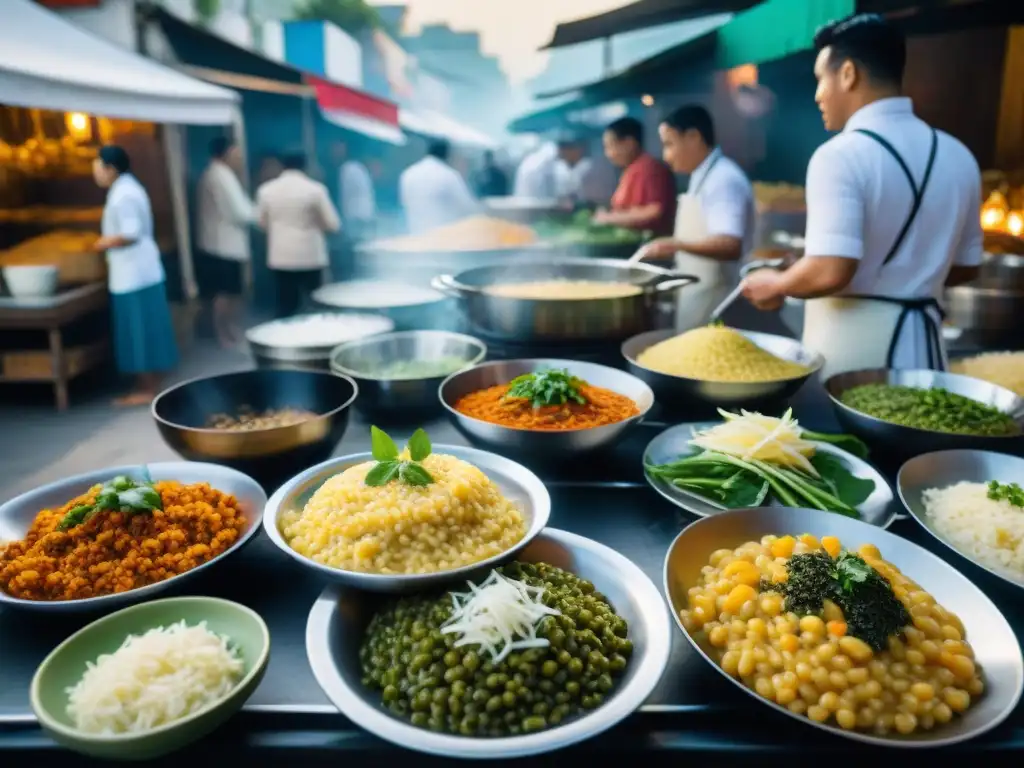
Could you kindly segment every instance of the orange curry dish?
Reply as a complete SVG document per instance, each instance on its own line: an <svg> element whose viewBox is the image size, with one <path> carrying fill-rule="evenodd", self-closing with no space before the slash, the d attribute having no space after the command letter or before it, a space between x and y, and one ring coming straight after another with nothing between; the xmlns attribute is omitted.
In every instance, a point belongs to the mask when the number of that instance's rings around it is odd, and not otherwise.
<svg viewBox="0 0 1024 768"><path fill-rule="evenodd" d="M559 431L594 428L620 422L638 415L641 411L632 399L607 389L593 386L563 370L538 371L522 376L507 384L494 386L465 395L455 403L455 410L469 417L515 429L539 431Z"/></svg>
<svg viewBox="0 0 1024 768"><path fill-rule="evenodd" d="M204 483L185 485L172 481L142 482L120 477L95 487L59 508L40 510L24 539L0 544L0 589L15 598L42 601L67 601L119 593L156 583L186 572L227 551L240 537L247 521L235 498Z"/></svg>

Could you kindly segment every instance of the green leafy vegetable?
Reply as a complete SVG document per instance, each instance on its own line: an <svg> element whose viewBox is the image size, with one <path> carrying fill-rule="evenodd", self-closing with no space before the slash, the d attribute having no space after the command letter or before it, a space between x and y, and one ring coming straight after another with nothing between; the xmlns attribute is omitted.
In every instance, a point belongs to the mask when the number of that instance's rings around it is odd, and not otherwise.
<svg viewBox="0 0 1024 768"><path fill-rule="evenodd" d="M406 445L411 460L401 460L397 446L389 435L375 426L371 426L371 453L377 462L368 472L364 480L366 485L372 487L384 486L396 479L410 486L426 486L434 482L433 476L419 463L430 455L432 446L427 433L421 428L415 431Z"/></svg>
<svg viewBox="0 0 1024 768"><path fill-rule="evenodd" d="M563 405L571 401L583 405L587 402L580 390L587 382L570 374L567 369L551 369L523 375L512 380L504 397L508 399L524 399L530 401L534 408L549 406Z"/></svg>
<svg viewBox="0 0 1024 768"><path fill-rule="evenodd" d="M858 477L851 473L844 462L835 455L819 452L810 459L811 463L819 473L821 479L829 488L834 496L841 499L847 504L855 507L865 502L875 490L876 486L873 480Z"/></svg>
<svg viewBox="0 0 1024 768"><path fill-rule="evenodd" d="M781 583L762 582L761 589L775 591L784 595L786 610L802 615L821 615L825 600L831 600L843 611L848 633L861 639L878 652L887 647L889 637L900 634L911 621L911 616L903 604L893 593L890 583L858 555L843 551L834 561L826 552L816 552L794 555L787 562L787 580Z"/></svg>
<svg viewBox="0 0 1024 768"><path fill-rule="evenodd" d="M126 476L118 476L103 484L92 505L79 505L69 510L58 524L57 530L66 531L86 522L99 512L120 512L130 514L143 514L162 509L162 499L154 487L147 470L144 466L142 473L146 479L142 481L136 481Z"/></svg>
<svg viewBox="0 0 1024 768"><path fill-rule="evenodd" d="M993 480L989 482L987 494L988 498L997 501L1006 501L1012 505L1020 508L1024 508L1024 489L1017 483L1003 484Z"/></svg>
<svg viewBox="0 0 1024 768"><path fill-rule="evenodd" d="M854 435L846 434L835 434L814 432L804 429L801 434L802 438L809 441L827 443L834 445L863 460L867 459L869 455L869 448L862 440Z"/></svg>

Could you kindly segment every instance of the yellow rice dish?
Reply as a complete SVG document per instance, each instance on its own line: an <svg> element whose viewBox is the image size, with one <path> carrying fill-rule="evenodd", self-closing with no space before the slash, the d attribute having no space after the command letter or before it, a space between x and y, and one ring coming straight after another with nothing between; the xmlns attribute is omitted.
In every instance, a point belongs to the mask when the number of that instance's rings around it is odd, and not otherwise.
<svg viewBox="0 0 1024 768"><path fill-rule="evenodd" d="M376 241L370 246L383 250L413 253L427 251L461 252L525 247L536 243L538 239L533 229L524 225L489 216L475 215L422 233Z"/></svg>
<svg viewBox="0 0 1024 768"><path fill-rule="evenodd" d="M722 326L706 326L691 330L654 345L642 352L636 360L640 365L651 370L678 377L715 382L767 382L797 378L808 374L811 370L806 366L780 358L761 348L738 331Z"/></svg>
<svg viewBox="0 0 1024 768"><path fill-rule="evenodd" d="M638 295L643 291L639 286L627 283L578 280L550 280L532 282L496 285L486 288L484 292L496 296L530 300L584 300L621 298Z"/></svg>
<svg viewBox="0 0 1024 768"><path fill-rule="evenodd" d="M368 471L376 465L373 461L355 465L329 479L314 493L302 511L283 514L280 532L293 551L324 565L344 570L380 574L423 574L453 569L478 562L507 551L525 536L525 522L515 503L504 497L499 487L477 467L447 454L430 454L421 463L434 479L429 485L416 486L395 482L373 488L365 483Z"/></svg>
<svg viewBox="0 0 1024 768"><path fill-rule="evenodd" d="M1010 390L1024 398L1024 352L991 352L952 362L951 372L983 380Z"/></svg>

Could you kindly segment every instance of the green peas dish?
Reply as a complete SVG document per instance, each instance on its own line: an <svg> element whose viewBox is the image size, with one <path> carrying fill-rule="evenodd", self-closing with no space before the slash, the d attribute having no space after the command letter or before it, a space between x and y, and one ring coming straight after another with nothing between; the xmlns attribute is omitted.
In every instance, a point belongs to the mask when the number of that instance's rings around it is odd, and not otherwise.
<svg viewBox="0 0 1024 768"><path fill-rule="evenodd" d="M505 737L531 733L554 727L602 704L611 694L625 670L632 652L626 623L592 584L552 565L516 563L498 569L497 574L536 589L541 604L557 614L543 616L536 625L536 642L548 641L546 647L531 647L492 657L480 644L468 643L455 647L459 639L445 627L453 615L453 597L449 594L398 599L385 606L371 620L360 651L363 685L380 692L383 706L394 715L425 729L472 737Z"/></svg>
<svg viewBox="0 0 1024 768"><path fill-rule="evenodd" d="M890 423L929 431L977 436L1008 436L1020 434L1021 429L1011 416L985 404L941 388L926 389L877 383L857 386L842 393L840 401L853 409Z"/></svg>

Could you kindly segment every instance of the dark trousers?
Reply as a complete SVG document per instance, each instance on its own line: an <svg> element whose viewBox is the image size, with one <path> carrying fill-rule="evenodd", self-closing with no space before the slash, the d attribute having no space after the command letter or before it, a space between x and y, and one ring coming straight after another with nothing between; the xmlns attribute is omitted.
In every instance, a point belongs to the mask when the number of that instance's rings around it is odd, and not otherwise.
<svg viewBox="0 0 1024 768"><path fill-rule="evenodd" d="M321 286L322 280L322 270L274 270L277 296L275 317L279 319L295 315L312 292Z"/></svg>

